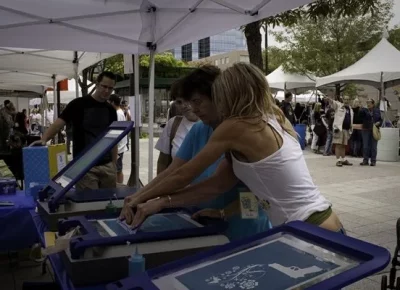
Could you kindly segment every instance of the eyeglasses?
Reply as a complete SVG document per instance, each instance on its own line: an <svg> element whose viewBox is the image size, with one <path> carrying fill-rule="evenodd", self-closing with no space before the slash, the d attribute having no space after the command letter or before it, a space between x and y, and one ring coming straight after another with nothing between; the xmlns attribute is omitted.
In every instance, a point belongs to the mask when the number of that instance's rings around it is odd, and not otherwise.
<svg viewBox="0 0 400 290"><path fill-rule="evenodd" d="M114 89L114 87L110 87L102 84L98 84L105 90L108 90L113 91Z"/></svg>

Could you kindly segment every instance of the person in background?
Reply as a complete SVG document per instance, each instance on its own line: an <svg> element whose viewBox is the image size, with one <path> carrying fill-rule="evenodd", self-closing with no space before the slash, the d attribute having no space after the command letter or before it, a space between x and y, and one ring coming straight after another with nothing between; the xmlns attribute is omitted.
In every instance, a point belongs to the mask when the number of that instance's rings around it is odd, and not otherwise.
<svg viewBox="0 0 400 290"><path fill-rule="evenodd" d="M123 157L125 152L128 151L127 142L128 144L128 138L126 135L118 144L118 158L116 163L117 179L117 183L122 184L123 184L124 180L123 169ZM126 118L124 113L121 107L121 97L115 94L112 94L109 99L110 104L113 106L117 113L117 121L126 121Z"/></svg>
<svg viewBox="0 0 400 290"><path fill-rule="evenodd" d="M336 166L340 167L345 166L352 166L353 164L349 162L346 158L346 147L350 138L353 128L353 111L349 104L351 99L347 96L343 96L343 103L336 101L332 99L328 98L330 104L335 111L334 121L333 126L333 144L335 144L335 154L337 159Z"/></svg>
<svg viewBox="0 0 400 290"><path fill-rule="evenodd" d="M292 93L291 92L287 92L286 91L284 100L282 101L281 108L285 116L290 122L293 126L296 124L296 117L294 113L293 108L291 104L293 97Z"/></svg>
<svg viewBox="0 0 400 290"><path fill-rule="evenodd" d="M183 114L180 116L175 116L169 119L155 147L160 153L157 164L157 175L162 172L171 164L186 136L192 127L199 119L193 112L189 102L185 101L180 94L180 84L178 80L171 86L170 96L174 101L177 110Z"/></svg>
<svg viewBox="0 0 400 290"><path fill-rule="evenodd" d="M326 113L324 119L325 117L325 123L327 126L327 137L323 155L326 156L330 156L332 155L332 151L333 133L333 127L335 111L331 108L329 108Z"/></svg>
<svg viewBox="0 0 400 290"><path fill-rule="evenodd" d="M39 108L34 108L31 113L30 118L31 134L34 135L40 135L40 134L42 131L42 116L40 113L40 112Z"/></svg>
<svg viewBox="0 0 400 290"><path fill-rule="evenodd" d="M111 72L106 71L98 74L95 92L91 95L86 96L72 100L65 108L57 119L44 133L40 141L36 141L31 145L40 144L44 146L59 132L69 123L72 124L73 158L77 156L81 153L97 139L109 126L112 122L117 121L117 114L114 108L107 102L114 89L116 81L116 76ZM116 146L108 153L77 183L77 190L89 189L108 188L116 188L116 164L118 157L118 147Z"/></svg>
<svg viewBox="0 0 400 290"><path fill-rule="evenodd" d="M45 130L51 126L53 124L54 120L54 110L52 108L48 107L44 112L45 124Z"/></svg>
<svg viewBox="0 0 400 290"><path fill-rule="evenodd" d="M181 83L182 89L181 95L190 100L193 111L201 120L194 125L186 137L170 166L143 188L134 194L125 199L125 206L120 218L127 217L127 222L133 222L129 218L130 209L131 205L135 205L136 198L140 196L144 196L162 183L170 178L174 175L175 171L191 161L205 147L206 147L214 132L222 121L219 111L213 102L211 95L213 81L220 75L220 69L211 65L205 65L195 70L184 78ZM195 218L201 216L213 216L219 219L226 211L226 218L229 225L226 234L231 241L249 237L253 235L270 229L270 225L269 220L264 210L259 207L259 214L257 218L253 219L242 219L240 214L236 214L238 205L240 204L240 190L243 185L234 183L231 187L221 193L220 190L230 183L230 178L226 179L220 176L221 171L218 166L225 168L229 166L224 158L222 153L220 158L201 173L191 182L193 186L187 188L188 192L187 196L191 198L193 203L198 205L192 210L201 209L192 216ZM207 195L214 196L206 202L201 201ZM199 184L203 182L206 182L206 189ZM198 184L200 188L195 187Z"/></svg>
<svg viewBox="0 0 400 290"><path fill-rule="evenodd" d="M13 103L9 100L5 100L4 103L4 107L0 109L0 152L4 152L9 150L8 142L14 126L14 117L16 113L16 110Z"/></svg>
<svg viewBox="0 0 400 290"><path fill-rule="evenodd" d="M321 102L320 104L319 102L314 104L313 114L314 122L314 128L312 129L313 133L312 141L311 146L312 151L316 154L322 154L319 150L320 147L322 143L325 144L325 140L324 139L326 135L326 130L322 120L321 112L322 108L321 107Z"/></svg>
<svg viewBox="0 0 400 290"><path fill-rule="evenodd" d="M350 142L351 146L351 155L354 157L361 157L362 155L362 148L363 144L362 139L362 133L361 129L363 120L362 119L362 110L359 99L355 99L353 102L353 111L354 115L353 120L353 132L351 136Z"/></svg>
<svg viewBox="0 0 400 290"><path fill-rule="evenodd" d="M27 110L25 109L23 109L22 112L23 113L25 122L24 123L27 131L29 132L29 119L27 114Z"/></svg>
<svg viewBox="0 0 400 290"><path fill-rule="evenodd" d="M364 166L376 166L377 148L378 142L373 136L373 128L374 124L378 129L382 125L382 121L381 114L379 108L376 108L374 99L367 99L367 108L363 108L361 112L362 126L363 151L363 162L359 165Z"/></svg>
<svg viewBox="0 0 400 290"><path fill-rule="evenodd" d="M127 101L126 100L122 100L121 103L121 108L124 113L124 114L126 121L130 121L132 120L130 110L130 108ZM127 150L129 150L131 135L131 131L127 136Z"/></svg>
<svg viewBox="0 0 400 290"><path fill-rule="evenodd" d="M179 115L180 117L181 113L182 112L180 112L178 107L175 102L176 101L171 101L170 106L170 107L167 112L167 121L172 118Z"/></svg>

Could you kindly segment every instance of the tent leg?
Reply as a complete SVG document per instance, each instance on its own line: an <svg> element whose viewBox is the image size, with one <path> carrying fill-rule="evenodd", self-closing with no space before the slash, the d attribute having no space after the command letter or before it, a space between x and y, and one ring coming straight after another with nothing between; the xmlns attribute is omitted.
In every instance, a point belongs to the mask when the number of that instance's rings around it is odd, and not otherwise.
<svg viewBox="0 0 400 290"><path fill-rule="evenodd" d="M149 114L148 128L149 136L149 144L148 175L148 182L152 181L153 177L153 150L154 132L153 133L154 126L154 98L155 76L155 54L154 50L151 50L150 53L149 78L150 76L149 85L149 96L148 100Z"/></svg>
<svg viewBox="0 0 400 290"><path fill-rule="evenodd" d="M135 118L134 122L135 126L135 152L131 152L131 154L135 154L135 185L138 189L140 186L139 174L140 162L140 145L139 141L140 137L140 122L141 124L140 115L140 109L141 111L140 103L139 94L140 96L139 79L139 55L135 53L134 58L134 77L135 99Z"/></svg>
<svg viewBox="0 0 400 290"><path fill-rule="evenodd" d="M75 84L76 98L80 97L79 96L79 80L78 67L78 63L76 63L74 64L75 68L74 66L75 74Z"/></svg>

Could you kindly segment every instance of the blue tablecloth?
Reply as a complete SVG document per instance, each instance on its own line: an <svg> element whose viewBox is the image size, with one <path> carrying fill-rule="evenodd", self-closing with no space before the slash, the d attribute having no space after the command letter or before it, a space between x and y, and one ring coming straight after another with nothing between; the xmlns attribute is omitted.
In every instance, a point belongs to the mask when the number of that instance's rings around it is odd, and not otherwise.
<svg viewBox="0 0 400 290"><path fill-rule="evenodd" d="M14 251L30 247L38 241L38 236L29 211L35 208L35 203L32 197L26 196L24 192L20 191L15 195L0 195L0 201L9 201L15 204L12 206L0 206L0 252L10 251Z"/></svg>
<svg viewBox="0 0 400 290"><path fill-rule="evenodd" d="M70 280L67 274L59 254L53 254L48 257L54 273L56 281L60 286L62 290L106 290L105 285L94 286L88 287L75 287ZM31 219L33 221L35 230L40 237L40 241L44 246L44 232L48 231L48 228L41 218L39 214L37 214L33 209L29 212Z"/></svg>

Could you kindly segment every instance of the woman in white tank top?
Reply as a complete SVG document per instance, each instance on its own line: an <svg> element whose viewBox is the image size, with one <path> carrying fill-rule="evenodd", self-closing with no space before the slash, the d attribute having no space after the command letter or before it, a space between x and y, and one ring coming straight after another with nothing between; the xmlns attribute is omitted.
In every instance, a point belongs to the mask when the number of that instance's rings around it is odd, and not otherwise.
<svg viewBox="0 0 400 290"><path fill-rule="evenodd" d="M323 197L313 182L295 133L294 129L276 105L270 93L268 84L262 72L251 64L238 63L223 72L216 80L213 85L213 101L223 116L223 122L219 125L202 151L193 159L178 169L174 173L144 196L138 196L125 207L124 211L130 211L132 207L137 207L137 212L131 218L127 218L127 222L134 226L140 224L149 214L153 214L166 207L188 206L192 198L189 193L204 189L203 200L210 199L207 192L217 177L223 185L219 190L224 192L228 186L233 186L239 178L265 206L273 226L296 220L306 221L333 231L342 231L342 225L338 218L331 208L331 203ZM216 174L216 178L190 187L186 187L197 176L225 153L231 161L222 162ZM200 110L201 103L192 102L193 111ZM155 198L153 202L143 203Z"/></svg>

